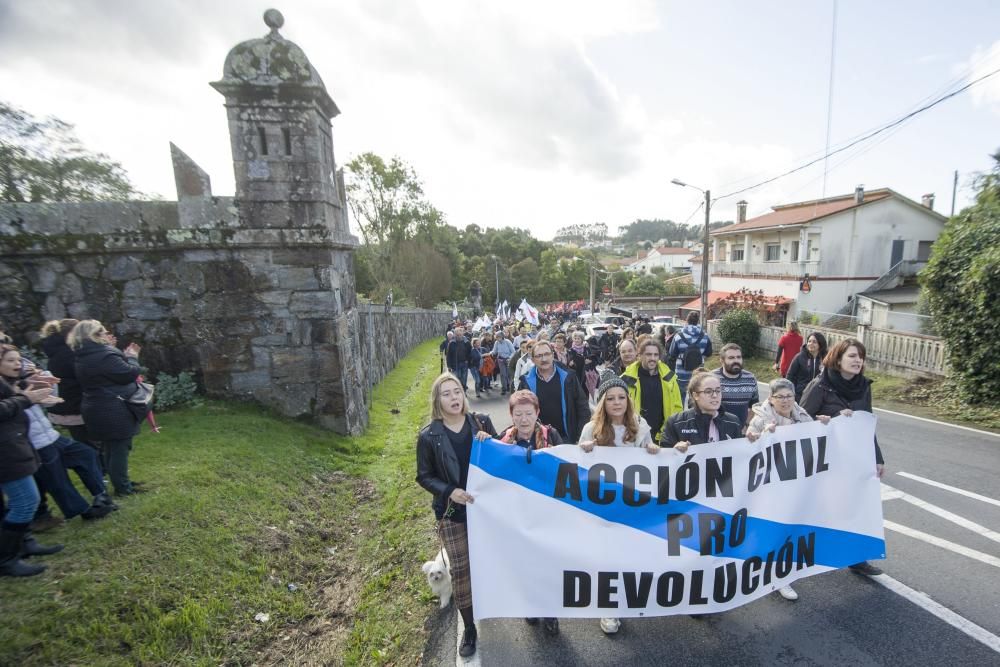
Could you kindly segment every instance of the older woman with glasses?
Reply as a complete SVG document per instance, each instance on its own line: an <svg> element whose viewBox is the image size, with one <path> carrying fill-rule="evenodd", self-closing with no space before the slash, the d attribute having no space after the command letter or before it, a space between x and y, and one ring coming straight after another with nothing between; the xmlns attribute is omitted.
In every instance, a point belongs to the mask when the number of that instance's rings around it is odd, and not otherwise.
<svg viewBox="0 0 1000 667"><path fill-rule="evenodd" d="M774 433L776 427L814 421L807 411L795 402L795 386L789 379L779 378L769 382L769 397L766 402L758 403L751 408L753 416L748 427L746 437L751 442L757 441L765 431ZM790 586L784 586L777 591L784 599L793 601L798 599L798 593ZM817 420L825 424L829 423L831 417L824 415L818 415Z"/></svg>

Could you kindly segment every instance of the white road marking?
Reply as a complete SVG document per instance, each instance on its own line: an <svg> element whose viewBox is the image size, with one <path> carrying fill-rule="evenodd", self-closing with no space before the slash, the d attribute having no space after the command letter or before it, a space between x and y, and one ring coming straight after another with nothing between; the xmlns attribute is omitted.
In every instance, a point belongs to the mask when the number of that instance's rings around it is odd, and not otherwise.
<svg viewBox="0 0 1000 667"><path fill-rule="evenodd" d="M982 435L986 435L1000 438L1000 433L993 432L931 419L885 409L881 408L874 408L876 411L909 418L935 424L964 430L976 433Z"/></svg>
<svg viewBox="0 0 1000 667"><path fill-rule="evenodd" d="M462 637L464 630L464 624L462 621L461 614L457 614L456 633L456 646L455 661L456 667L481 667L479 645L481 644L477 638L477 652L468 658L461 657L459 653L459 649L461 645ZM477 624L477 632L479 627Z"/></svg>
<svg viewBox="0 0 1000 667"><path fill-rule="evenodd" d="M898 492L903 494L897 497L903 500L943 518L993 541L1000 543L1000 534L972 521L948 511L942 508L922 500L904 492ZM893 487L883 483L884 490L895 491L899 491Z"/></svg>
<svg viewBox="0 0 1000 667"><path fill-rule="evenodd" d="M899 490L882 483L880 486L881 494L881 500L884 501L888 500L899 499L903 497L904 493Z"/></svg>
<svg viewBox="0 0 1000 667"><path fill-rule="evenodd" d="M988 503L996 506L1000 506L1000 500L995 499L962 489L906 472L899 472L894 473L902 477L916 481L961 495Z"/></svg>
<svg viewBox="0 0 1000 667"><path fill-rule="evenodd" d="M987 630L936 602L924 593L915 590L885 574L869 577L890 590L918 606L996 652L1000 654L1000 637L991 633Z"/></svg>
<svg viewBox="0 0 1000 667"><path fill-rule="evenodd" d="M1000 558L978 551L963 546L955 543L884 519L883 524L885 528L925 542L996 567L1000 569Z"/></svg>

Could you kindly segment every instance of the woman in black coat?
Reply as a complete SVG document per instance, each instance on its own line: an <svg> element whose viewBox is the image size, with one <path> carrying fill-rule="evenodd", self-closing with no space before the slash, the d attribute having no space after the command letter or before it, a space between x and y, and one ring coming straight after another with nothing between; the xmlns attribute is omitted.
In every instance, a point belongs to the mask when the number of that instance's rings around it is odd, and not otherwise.
<svg viewBox="0 0 1000 667"><path fill-rule="evenodd" d="M75 362L75 354L66 341L69 334L79 321L75 319L68 318L61 320L54 320L46 323L41 330L42 338L41 347L48 359L47 370L59 379L58 393L63 402L48 407L47 412L51 423L66 428L74 440L96 447L90 440L81 413L82 390L76 377Z"/></svg>
<svg viewBox="0 0 1000 667"><path fill-rule="evenodd" d="M821 415L832 417L842 416L850 417L855 410L872 412L871 380L862 375L866 353L864 345L859 340L848 338L834 345L823 359L823 370L820 375L810 382L803 394L800 404L814 419ZM849 567L859 573L872 576L882 573L880 569L864 561ZM876 437L873 441L877 475L880 479L884 472L884 460Z"/></svg>
<svg viewBox="0 0 1000 667"><path fill-rule="evenodd" d="M417 444L417 482L433 495L432 507L438 520L438 531L450 564L454 599L463 620L464 630L459 652L462 657L469 657L476 652L477 633L473 615L465 505L475 501L465 489L467 482L474 438L496 437L496 431L488 415L470 413L465 391L452 373L444 373L433 382L431 393L431 422L419 434Z"/></svg>
<svg viewBox="0 0 1000 667"><path fill-rule="evenodd" d="M688 402L693 408L670 416L667 420L661 446L675 448L684 453L690 446L731 439L742 438L742 424L739 418L732 414L724 411L721 406L722 389L719 376L711 372L695 371L687 386Z"/></svg>
<svg viewBox="0 0 1000 667"><path fill-rule="evenodd" d="M0 576L32 576L44 571L45 567L23 563L19 558L27 545L31 552L39 551L29 534L28 529L40 500L40 496L33 475L38 469L38 459L28 437L28 422L25 410L51 396L51 386L31 385L24 389L16 389L0 377L0 491L8 498L8 506L0 527ZM15 372L20 371L20 358L16 347L4 345L0 358L0 364L9 364ZM46 553L61 550L60 546L40 549Z"/></svg>
<svg viewBox="0 0 1000 667"><path fill-rule="evenodd" d="M813 332L807 338L801 350L792 361L787 371L786 378L793 383L795 390L795 401L799 402L806 387L820 372L822 368L822 361L828 351L827 342L824 335L819 332Z"/></svg>
<svg viewBox="0 0 1000 667"><path fill-rule="evenodd" d="M107 343L108 332L102 324L95 320L80 321L69 335L68 343L75 353L75 366L76 376L82 391L81 411L90 439L100 442L107 458L106 465L117 497L139 492L129 479L128 462L133 437L138 433L141 421L126 404L126 400L137 390L137 379L140 373L138 357L141 348L133 342L123 352Z"/></svg>

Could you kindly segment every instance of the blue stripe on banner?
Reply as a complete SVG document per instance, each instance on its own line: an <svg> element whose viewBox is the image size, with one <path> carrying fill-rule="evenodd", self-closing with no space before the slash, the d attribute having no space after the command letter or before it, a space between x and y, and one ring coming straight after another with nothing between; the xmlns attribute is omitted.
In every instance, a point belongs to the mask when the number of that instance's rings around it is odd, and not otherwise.
<svg viewBox="0 0 1000 667"><path fill-rule="evenodd" d="M623 484L602 483L602 489L615 490L615 501L608 504L593 503L587 495L588 468L578 464L578 473L582 499L578 501L568 497L556 498L552 495L559 465L569 462L550 454L532 456L531 463L526 463L525 449L491 441L475 441L472 454L472 463L491 476L517 484L529 490L570 505L607 521L630 527L666 540L667 514L687 514L696 522L693 536L680 539L682 546L699 552L697 514L711 512L725 517L727 536L732 515L695 502L671 499L668 504L658 505L655 499L639 507L628 506L622 500ZM815 564L838 568L869 559L885 557L885 541L871 536L823 527L803 524L786 524L756 517L748 516L745 541L734 548L725 543L723 551L715 555L745 560L752 556L765 557L769 551L776 551L788 540L797 545L799 537L815 533Z"/></svg>

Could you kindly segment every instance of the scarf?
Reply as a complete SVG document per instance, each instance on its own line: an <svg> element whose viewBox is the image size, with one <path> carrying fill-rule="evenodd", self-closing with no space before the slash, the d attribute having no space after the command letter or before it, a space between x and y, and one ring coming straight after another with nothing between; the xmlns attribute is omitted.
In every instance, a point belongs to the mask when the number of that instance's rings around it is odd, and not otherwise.
<svg viewBox="0 0 1000 667"><path fill-rule="evenodd" d="M847 381L840 373L824 367L823 373L825 381L833 388L836 393L850 402L857 400L863 397L871 382L860 373Z"/></svg>
<svg viewBox="0 0 1000 667"><path fill-rule="evenodd" d="M586 350L586 346L585 344L580 346L574 345L570 348L576 353L581 355L585 355Z"/></svg>

